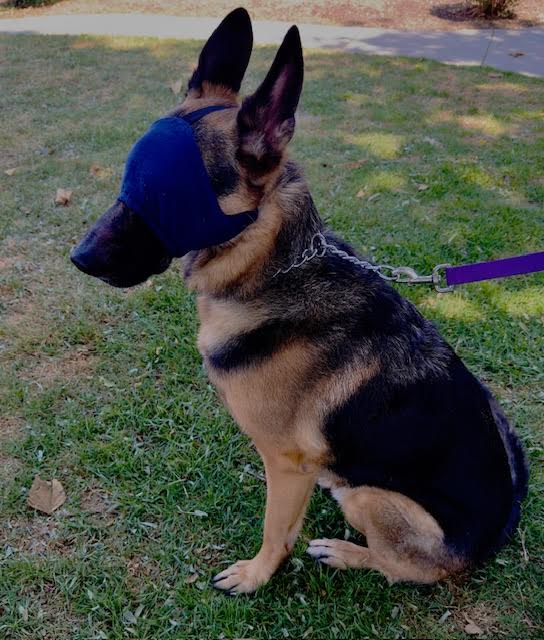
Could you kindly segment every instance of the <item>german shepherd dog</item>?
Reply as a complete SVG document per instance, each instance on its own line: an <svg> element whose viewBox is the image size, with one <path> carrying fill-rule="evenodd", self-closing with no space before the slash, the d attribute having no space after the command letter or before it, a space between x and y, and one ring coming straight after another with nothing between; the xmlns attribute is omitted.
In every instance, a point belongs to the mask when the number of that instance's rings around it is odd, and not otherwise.
<svg viewBox="0 0 544 640"><path fill-rule="evenodd" d="M329 251L294 268L319 233L332 245L356 257L355 250L323 226L300 168L287 157L286 148L294 133L296 112L303 81L303 57L298 28L289 29L261 86L240 104L238 94L254 42L248 13L239 8L228 15L205 44L181 105L169 115L181 116L211 104L234 107L212 112L192 126L221 209L227 214L259 208L258 219L228 243L189 253L183 259L186 285L197 293L200 327L197 343L210 379L241 430L249 436L263 460L268 485L262 546L253 559L238 561L215 577L214 586L231 594L253 591L268 581L293 548L316 482L329 489L340 505L348 523L366 537L366 546L339 539L312 539L307 550L312 557L335 568L377 569L390 581L434 582L481 562L502 547L519 522L521 500L526 496L528 472L521 443L489 391L472 375L430 321L379 276ZM147 225L123 203L117 202L102 217L71 256L78 268L115 286L132 286L167 268L172 257Z"/></svg>

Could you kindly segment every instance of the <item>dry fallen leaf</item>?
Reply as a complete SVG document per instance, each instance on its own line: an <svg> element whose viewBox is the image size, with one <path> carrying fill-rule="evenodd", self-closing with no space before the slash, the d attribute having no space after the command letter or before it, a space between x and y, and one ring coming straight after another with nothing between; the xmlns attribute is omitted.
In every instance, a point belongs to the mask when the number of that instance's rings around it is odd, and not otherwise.
<svg viewBox="0 0 544 640"><path fill-rule="evenodd" d="M55 204L58 205L66 206L70 204L72 197L72 191L67 189L62 188L58 188L56 193L55 200Z"/></svg>
<svg viewBox="0 0 544 640"><path fill-rule="evenodd" d="M365 195L365 189L363 188L358 191L356 195L357 198L363 198Z"/></svg>
<svg viewBox="0 0 544 640"><path fill-rule="evenodd" d="M113 173L112 169L108 167L104 167L98 164L92 164L89 169L89 173L94 177L102 180L111 177Z"/></svg>
<svg viewBox="0 0 544 640"><path fill-rule="evenodd" d="M429 187L427 184L421 183L417 185L418 192L419 191L424 191L428 189Z"/></svg>
<svg viewBox="0 0 544 640"><path fill-rule="evenodd" d="M368 161L365 159L356 161L347 164L346 167L350 169L354 169L359 168L365 165Z"/></svg>
<svg viewBox="0 0 544 640"><path fill-rule="evenodd" d="M479 635L483 634L483 633L482 629L473 622L470 622L465 626L464 631L469 635Z"/></svg>
<svg viewBox="0 0 544 640"><path fill-rule="evenodd" d="M5 170L4 173L9 176L13 176L16 173L17 169L15 166L14 168L10 168Z"/></svg>
<svg viewBox="0 0 544 640"><path fill-rule="evenodd" d="M169 85L172 91L176 96L180 94L181 90L183 84L181 79L175 81Z"/></svg>
<svg viewBox="0 0 544 640"><path fill-rule="evenodd" d="M27 504L31 507L45 513L50 514L61 506L66 501L66 494L62 485L58 480L46 481L42 480L39 476L36 476L30 489L27 500Z"/></svg>
<svg viewBox="0 0 544 640"><path fill-rule="evenodd" d="M198 573L193 573L185 579L185 583L188 584L192 584L198 580L200 578L199 577Z"/></svg>

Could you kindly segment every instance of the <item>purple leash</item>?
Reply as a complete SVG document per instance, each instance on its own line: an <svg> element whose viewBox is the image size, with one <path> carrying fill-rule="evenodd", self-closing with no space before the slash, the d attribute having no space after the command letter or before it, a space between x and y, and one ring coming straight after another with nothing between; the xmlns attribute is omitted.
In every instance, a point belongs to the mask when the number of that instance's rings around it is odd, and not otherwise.
<svg viewBox="0 0 544 640"><path fill-rule="evenodd" d="M544 271L544 252L535 252L535 253L478 263L456 266L445 266L445 277L448 287L452 287L456 285L492 279Z"/></svg>

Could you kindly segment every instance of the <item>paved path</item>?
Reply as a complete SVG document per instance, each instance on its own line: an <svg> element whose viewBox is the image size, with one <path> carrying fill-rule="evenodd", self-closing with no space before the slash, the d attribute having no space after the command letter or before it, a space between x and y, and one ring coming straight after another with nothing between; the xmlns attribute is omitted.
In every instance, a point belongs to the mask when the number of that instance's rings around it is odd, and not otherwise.
<svg viewBox="0 0 544 640"><path fill-rule="evenodd" d="M397 55L428 58L451 64L466 65L479 65L483 62L498 69L517 72L529 76L544 77L544 28L533 28L517 30L465 30L444 32L387 30L386 29L301 24L300 29L305 48L333 49L383 55ZM201 18L146 14L107 14L95 15L73 14L9 19L0 19L0 33L79 34L141 36L182 39L206 39L219 22L219 18ZM279 44L290 23L266 21L254 21L253 25L256 44Z"/></svg>

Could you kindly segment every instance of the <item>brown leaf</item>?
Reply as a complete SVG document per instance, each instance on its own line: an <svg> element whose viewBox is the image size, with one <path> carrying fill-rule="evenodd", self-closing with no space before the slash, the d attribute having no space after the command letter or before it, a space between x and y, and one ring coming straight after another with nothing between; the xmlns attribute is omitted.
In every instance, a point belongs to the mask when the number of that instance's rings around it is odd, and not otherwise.
<svg viewBox="0 0 544 640"><path fill-rule="evenodd" d="M72 197L72 191L67 189L62 188L58 188L56 193L55 200L56 205L68 206L70 204Z"/></svg>
<svg viewBox="0 0 544 640"><path fill-rule="evenodd" d="M356 195L357 198L361 198L365 197L365 189L363 188L358 191Z"/></svg>
<svg viewBox="0 0 544 640"><path fill-rule="evenodd" d="M104 167L98 164L93 164L90 166L89 173L94 177L100 179L105 179L110 177L113 173L112 169L108 167Z"/></svg>
<svg viewBox="0 0 544 640"><path fill-rule="evenodd" d="M419 191L424 191L428 189L429 187L427 184L421 183L417 185L418 192Z"/></svg>
<svg viewBox="0 0 544 640"><path fill-rule="evenodd" d="M172 91L176 96L180 94L181 90L183 84L181 79L175 81L169 85Z"/></svg>
<svg viewBox="0 0 544 640"><path fill-rule="evenodd" d="M5 170L4 173L9 176L13 176L17 171L17 167L13 167L15 168L10 168Z"/></svg>
<svg viewBox="0 0 544 640"><path fill-rule="evenodd" d="M465 614L464 615L464 616L468 624L464 627L464 631L469 635L481 635L483 634L483 630L477 625Z"/></svg>
<svg viewBox="0 0 544 640"><path fill-rule="evenodd" d="M62 485L58 480L54 479L51 481L44 481L38 476L36 476L30 489L27 500L27 504L31 507L45 513L50 514L61 506L66 501L66 494Z"/></svg>
<svg viewBox="0 0 544 640"><path fill-rule="evenodd" d="M364 159L356 161L352 162L351 162L346 165L347 168L352 169L360 168L361 167L369 161L365 159Z"/></svg>
<svg viewBox="0 0 544 640"><path fill-rule="evenodd" d="M193 573L185 579L185 583L188 584L192 584L198 580L200 578L199 577L198 573Z"/></svg>

